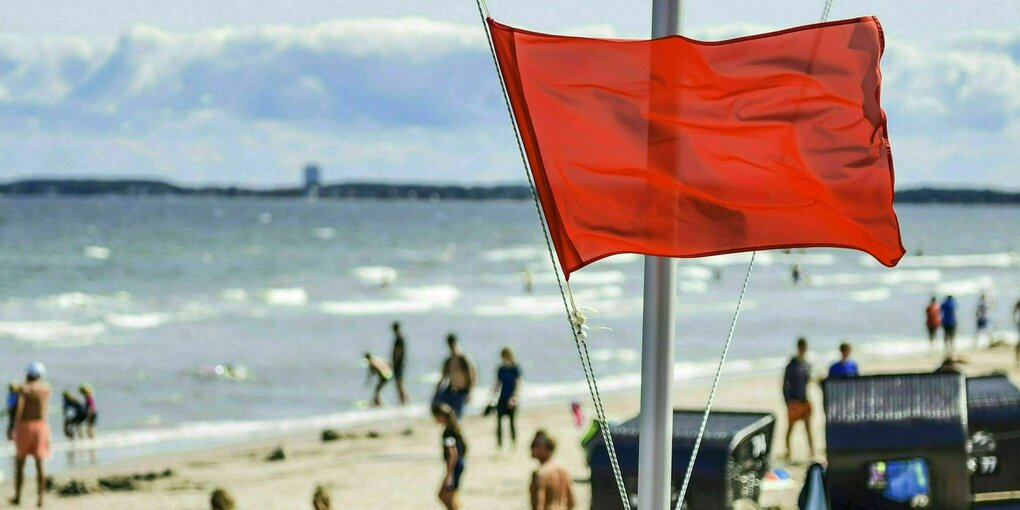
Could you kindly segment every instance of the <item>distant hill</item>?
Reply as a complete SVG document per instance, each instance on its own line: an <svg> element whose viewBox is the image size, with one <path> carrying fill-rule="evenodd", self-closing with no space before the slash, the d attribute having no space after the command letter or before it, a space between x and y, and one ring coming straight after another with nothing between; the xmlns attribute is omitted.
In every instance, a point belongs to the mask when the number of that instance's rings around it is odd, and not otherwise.
<svg viewBox="0 0 1020 510"><path fill-rule="evenodd" d="M91 196L114 195L137 196L198 196L299 198L305 196L305 190L299 187L264 189L236 187L187 187L156 180L32 179L0 184L0 195L11 196ZM345 183L321 186L318 191L318 197L325 198L421 199L464 200L516 200L531 199L531 191L524 185L477 186L371 183ZM898 191L895 199L897 203L986 204L1020 204L1020 194L992 190L920 188Z"/></svg>

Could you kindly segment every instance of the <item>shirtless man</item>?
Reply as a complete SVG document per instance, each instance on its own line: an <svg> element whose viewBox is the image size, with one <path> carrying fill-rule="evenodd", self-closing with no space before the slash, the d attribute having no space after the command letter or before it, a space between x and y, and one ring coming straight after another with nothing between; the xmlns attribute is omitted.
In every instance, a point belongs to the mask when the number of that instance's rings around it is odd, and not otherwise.
<svg viewBox="0 0 1020 510"><path fill-rule="evenodd" d="M373 405L378 407L382 405L381 391L384 385L393 377L393 373L385 360L366 351L365 358L368 364L368 376L366 383L370 382L373 377L377 377L378 381L375 388L373 400Z"/></svg>
<svg viewBox="0 0 1020 510"><path fill-rule="evenodd" d="M531 445L531 456L540 463L539 468L533 472L530 485L531 505L531 510L572 510L575 506L575 500L570 476L566 469L550 460L555 448L555 440L544 431L540 429L536 433Z"/></svg>
<svg viewBox="0 0 1020 510"><path fill-rule="evenodd" d="M470 393L477 380L477 374L475 366L469 358L461 352L455 335L451 333L447 337L447 341L450 352L450 356L443 362L440 380L437 385L434 403L446 403L451 407L458 418L462 417L464 405L470 401Z"/></svg>
<svg viewBox="0 0 1020 510"><path fill-rule="evenodd" d="M28 455L35 458L38 497L37 506L42 507L45 488L44 459L48 458L50 453L50 431L47 419L47 412L51 389L47 383L41 380L45 373L45 366L38 362L34 362L27 367L25 382L21 389L15 414L15 424L13 434L16 449L15 464L15 494L10 500L13 505L20 505L24 466Z"/></svg>

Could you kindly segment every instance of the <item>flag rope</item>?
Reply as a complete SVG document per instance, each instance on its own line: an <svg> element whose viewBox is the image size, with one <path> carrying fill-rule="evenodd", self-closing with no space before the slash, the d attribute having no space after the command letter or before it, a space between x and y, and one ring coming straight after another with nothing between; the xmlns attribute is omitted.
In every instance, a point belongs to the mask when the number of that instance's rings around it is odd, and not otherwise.
<svg viewBox="0 0 1020 510"><path fill-rule="evenodd" d="M734 333L742 302L747 289L757 251L753 251L741 292L739 296L727 339L719 362L700 426L676 504L675 510L681 510L689 485L693 470L707 426L707 422L711 412L718 386ZM820 22L826 22L830 12L833 0L826 0Z"/></svg>
<svg viewBox="0 0 1020 510"><path fill-rule="evenodd" d="M731 323L729 331L720 359L699 429L675 508L677 510L681 509L688 489L694 466L704 435L725 362L729 351L741 308L751 275L757 251L753 251Z"/></svg>
<svg viewBox="0 0 1020 510"><path fill-rule="evenodd" d="M501 71L487 23L489 12L484 0L476 0L480 17L485 31L494 65L498 76L524 168L549 255L575 343L592 400L601 434L606 447L616 484L625 510L631 510L630 499L627 493L604 409L590 357L586 340L587 336L584 315L578 310L568 280L564 290L564 281L555 257L555 254L527 159L519 129L511 105L508 92Z"/></svg>

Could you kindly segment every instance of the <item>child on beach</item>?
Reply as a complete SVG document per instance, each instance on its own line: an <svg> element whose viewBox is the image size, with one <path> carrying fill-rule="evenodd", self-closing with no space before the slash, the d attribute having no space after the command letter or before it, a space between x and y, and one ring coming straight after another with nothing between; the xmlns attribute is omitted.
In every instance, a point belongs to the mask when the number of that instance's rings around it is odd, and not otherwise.
<svg viewBox="0 0 1020 510"><path fill-rule="evenodd" d="M89 439L93 439L95 435L95 426L98 416L98 410L93 389L89 383L84 383L78 388L83 396L85 405L85 416L84 420L87 430L87 435Z"/></svg>
<svg viewBox="0 0 1020 510"><path fill-rule="evenodd" d="M929 337L929 351L933 351L938 331L941 325L941 314L939 305L935 296L932 296L928 306L925 311L926 315L926 325Z"/></svg>
<svg viewBox="0 0 1020 510"><path fill-rule="evenodd" d="M433 407L433 415L436 421L444 426L442 437L443 456L446 468L445 474L438 495L440 500L447 510L458 510L460 506L457 498L460 482L465 466L466 445L462 436L455 413L449 405L444 403L440 403Z"/></svg>
<svg viewBox="0 0 1020 510"><path fill-rule="evenodd" d="M82 424L86 419L86 410L84 405L69 391L64 391L62 395L62 399L63 428L65 437L70 440L74 440L80 433Z"/></svg>
<svg viewBox="0 0 1020 510"><path fill-rule="evenodd" d="M20 384L15 379L9 382L8 393L6 401L6 405L8 420L7 436L8 440L12 439L12 435L15 423L15 414L19 398L20 388Z"/></svg>
<svg viewBox="0 0 1020 510"><path fill-rule="evenodd" d="M381 391L384 385L394 376L388 364L383 359L368 352L366 352L364 356L368 366L368 377L365 384L370 382L373 377L377 377L378 381L375 388L373 400L373 405L378 407L382 405Z"/></svg>
<svg viewBox="0 0 1020 510"><path fill-rule="evenodd" d="M533 472L530 486L531 504L532 510L572 510L575 506L575 500L570 476L566 469L551 460L556 444L554 439L544 431L540 429L536 433L531 444L531 456L539 462L539 468Z"/></svg>
<svg viewBox="0 0 1020 510"><path fill-rule="evenodd" d="M493 396L497 396L496 410L497 414L497 446L501 448L503 444L503 418L507 417L509 421L509 431L512 444L516 448L516 432L515 415L518 403L518 396L521 380L521 371L515 361L514 353L510 347L504 347L501 352L501 363L497 370L496 382L493 388Z"/></svg>

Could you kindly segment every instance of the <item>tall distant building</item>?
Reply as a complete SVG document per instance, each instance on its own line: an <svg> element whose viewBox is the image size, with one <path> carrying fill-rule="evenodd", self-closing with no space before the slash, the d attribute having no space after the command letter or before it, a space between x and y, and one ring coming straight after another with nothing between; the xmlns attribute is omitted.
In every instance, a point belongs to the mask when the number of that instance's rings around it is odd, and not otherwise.
<svg viewBox="0 0 1020 510"><path fill-rule="evenodd" d="M307 164L304 169L304 191L306 196L317 196L318 194L321 182L320 180L321 176L320 168L315 164Z"/></svg>

